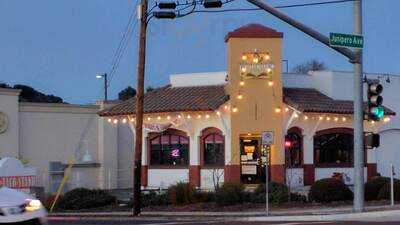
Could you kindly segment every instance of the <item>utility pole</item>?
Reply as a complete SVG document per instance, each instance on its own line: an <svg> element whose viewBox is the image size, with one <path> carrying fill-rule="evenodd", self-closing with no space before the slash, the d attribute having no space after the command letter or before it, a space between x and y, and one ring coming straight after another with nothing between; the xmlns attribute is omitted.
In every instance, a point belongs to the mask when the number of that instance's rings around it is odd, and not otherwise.
<svg viewBox="0 0 400 225"><path fill-rule="evenodd" d="M363 72L362 65L362 49L351 50L345 47L335 47L330 45L329 38L315 30L290 17L268 4L261 0L246 0L252 4L255 5L306 34L348 58L350 63L354 64L354 122L354 194L353 209L355 212L359 212L363 211L364 205L364 128L363 123L364 119L363 94L363 81L362 76ZM354 34L362 36L362 0L354 0Z"/></svg>
<svg viewBox="0 0 400 225"><path fill-rule="evenodd" d="M147 14L148 0L141 0L140 9L138 13L140 20L139 53L137 71L137 82L136 105L136 118L135 137L134 162L133 169L134 167L133 192L133 216L138 216L141 212L141 201L140 197L141 193L141 172L142 144L143 116L143 109L144 89L144 85L146 50L146 42L147 20Z"/></svg>
<svg viewBox="0 0 400 225"><path fill-rule="evenodd" d="M354 130L354 196L353 209L355 212L359 212L363 211L364 205L364 128L363 124L364 118L363 95L363 78L362 55L362 49L357 49L354 51L358 60L354 64L354 118L353 122ZM359 1L354 1L354 34L362 36L362 0L357 0Z"/></svg>
<svg viewBox="0 0 400 225"><path fill-rule="evenodd" d="M104 76L104 100L107 101L108 99L108 84L107 73L105 73Z"/></svg>

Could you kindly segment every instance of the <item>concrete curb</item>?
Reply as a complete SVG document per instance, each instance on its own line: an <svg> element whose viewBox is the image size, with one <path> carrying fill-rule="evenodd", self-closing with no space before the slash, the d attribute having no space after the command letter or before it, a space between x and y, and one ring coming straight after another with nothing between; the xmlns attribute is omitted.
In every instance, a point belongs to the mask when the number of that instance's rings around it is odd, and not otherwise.
<svg viewBox="0 0 400 225"><path fill-rule="evenodd" d="M296 221L370 221L378 218L382 219L386 217L400 214L400 210L389 210L385 211L376 211L372 212L352 213L343 214L327 215L316 215L294 216L273 216L255 217L251 217L236 219L236 221L257 222L270 222L285 221L289 222Z"/></svg>
<svg viewBox="0 0 400 225"><path fill-rule="evenodd" d="M316 209L283 211L273 211L267 217L266 213L261 211L257 212L180 212L144 212L140 215L143 217L195 217L233 218L242 219L240 220L247 219L250 221L271 221L284 220L294 218L297 220L300 218L307 220L314 220L329 219L334 220L338 218L355 217L353 216L361 215L364 217L370 215L386 215L386 213L400 212L399 207L381 206L376 206L372 207L367 207L366 212L360 213L352 213L352 207L335 208L319 209L317 212ZM51 213L49 217L131 217L131 212L127 211L125 212L75 212L55 213ZM275 219L273 220L265 220L267 219Z"/></svg>

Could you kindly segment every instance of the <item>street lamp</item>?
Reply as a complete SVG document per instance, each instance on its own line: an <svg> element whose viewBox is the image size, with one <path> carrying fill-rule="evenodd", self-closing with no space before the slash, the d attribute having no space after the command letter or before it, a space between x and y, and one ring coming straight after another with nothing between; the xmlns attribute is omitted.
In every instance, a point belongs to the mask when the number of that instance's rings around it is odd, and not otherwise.
<svg viewBox="0 0 400 225"><path fill-rule="evenodd" d="M108 99L108 84L107 73L102 73L104 74L97 74L96 77L98 79L104 79L104 100L107 101Z"/></svg>

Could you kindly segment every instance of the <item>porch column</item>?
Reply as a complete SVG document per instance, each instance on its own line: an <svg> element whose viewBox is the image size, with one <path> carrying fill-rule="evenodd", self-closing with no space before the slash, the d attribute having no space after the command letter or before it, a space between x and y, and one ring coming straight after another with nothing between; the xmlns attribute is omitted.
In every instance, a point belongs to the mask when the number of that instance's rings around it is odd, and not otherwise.
<svg viewBox="0 0 400 225"><path fill-rule="evenodd" d="M193 131L190 135L190 150L189 148L190 153L189 157L190 161L189 170L189 183L196 187L200 187L201 186L200 161L199 135L196 135Z"/></svg>
<svg viewBox="0 0 400 225"><path fill-rule="evenodd" d="M303 175L304 185L306 186L311 185L314 183L315 179L315 174L314 157L314 153L313 144L314 134L310 134L312 135L304 135L303 138Z"/></svg>

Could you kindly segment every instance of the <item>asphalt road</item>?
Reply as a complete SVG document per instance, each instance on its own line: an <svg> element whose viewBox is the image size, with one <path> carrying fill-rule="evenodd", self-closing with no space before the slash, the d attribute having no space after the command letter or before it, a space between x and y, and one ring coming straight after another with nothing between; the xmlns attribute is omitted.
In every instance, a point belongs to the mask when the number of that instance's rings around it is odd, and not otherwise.
<svg viewBox="0 0 400 225"><path fill-rule="evenodd" d="M330 225L334 224L341 225L364 225L362 224L371 225L396 225L400 224L400 222L368 222L356 221L334 222L323 222L319 221L311 222L293 222L295 221L287 222L283 221L277 222L248 222L228 221L221 219L175 219L171 218L165 219L143 218L136 219L128 218L111 218L107 217L87 218L72 217L66 218L59 217L57 218L49 218L49 225L129 225L133 224L138 225L202 225L206 224L215 225L263 225L267 224L276 225Z"/></svg>

